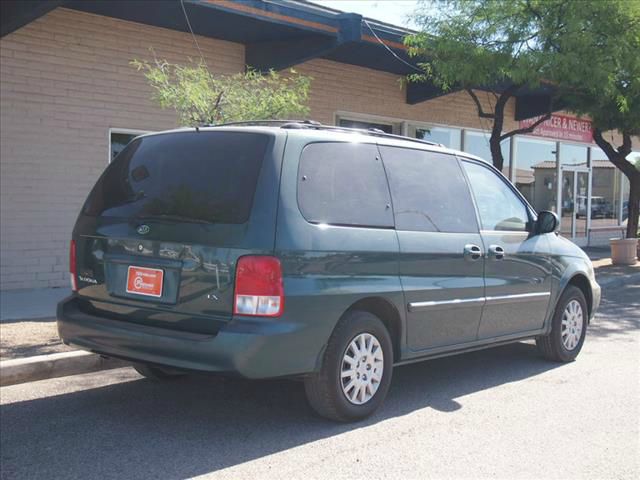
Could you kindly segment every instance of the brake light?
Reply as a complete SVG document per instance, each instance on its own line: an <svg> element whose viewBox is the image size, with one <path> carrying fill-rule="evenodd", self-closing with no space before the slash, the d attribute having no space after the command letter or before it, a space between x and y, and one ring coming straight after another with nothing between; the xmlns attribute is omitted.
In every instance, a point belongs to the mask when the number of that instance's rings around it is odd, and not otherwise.
<svg viewBox="0 0 640 480"><path fill-rule="evenodd" d="M77 275L76 252L76 244L75 240L71 240L70 244L69 261L70 282L72 291L78 291L77 282Z"/></svg>
<svg viewBox="0 0 640 480"><path fill-rule="evenodd" d="M278 258L267 256L245 256L238 259L236 270L234 308L234 314L256 316L269 316L276 317L282 315L284 304L284 293L281 264Z"/></svg>

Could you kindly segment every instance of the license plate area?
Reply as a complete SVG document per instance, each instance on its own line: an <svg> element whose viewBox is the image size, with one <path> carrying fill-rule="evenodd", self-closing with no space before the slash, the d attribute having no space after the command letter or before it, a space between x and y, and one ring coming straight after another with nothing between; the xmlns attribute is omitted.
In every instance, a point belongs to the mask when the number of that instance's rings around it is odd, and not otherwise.
<svg viewBox="0 0 640 480"><path fill-rule="evenodd" d="M127 273L126 293L156 298L161 298L163 293L164 279L164 271L160 269L129 265Z"/></svg>
<svg viewBox="0 0 640 480"><path fill-rule="evenodd" d="M158 304L176 304L179 295L182 265L182 261L157 258L146 258L127 255L121 255L107 254L105 258L105 278L107 290L110 296ZM159 270L163 271L162 280L161 296L147 295L135 292L135 288L129 288L130 274L130 267L152 270ZM157 289L153 293L158 294Z"/></svg>

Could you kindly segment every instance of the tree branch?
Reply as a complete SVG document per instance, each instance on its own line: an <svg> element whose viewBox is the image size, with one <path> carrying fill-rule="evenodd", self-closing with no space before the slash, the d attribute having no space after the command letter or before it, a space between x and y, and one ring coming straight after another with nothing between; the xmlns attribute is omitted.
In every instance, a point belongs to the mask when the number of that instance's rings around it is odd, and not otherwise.
<svg viewBox="0 0 640 480"><path fill-rule="evenodd" d="M621 146L616 149L611 143L604 139L602 130L595 128L593 134L594 141L604 152L609 160L631 180L636 175L640 175L638 171L632 163L627 161L626 158L631 152L632 145L631 142L631 135L627 132L623 132L623 142Z"/></svg>
<svg viewBox="0 0 640 480"><path fill-rule="evenodd" d="M481 118L495 119L495 113L488 113L484 112L483 108L480 102L480 101L475 93L471 88L467 88L466 90L467 92L471 97L476 105L478 112L478 116Z"/></svg>
<svg viewBox="0 0 640 480"><path fill-rule="evenodd" d="M530 126L517 129L511 131L504 134L500 136L500 141L511 137L515 135L522 134L531 133L538 126L545 121L551 118L551 112L547 112L546 114L542 116L531 125Z"/></svg>

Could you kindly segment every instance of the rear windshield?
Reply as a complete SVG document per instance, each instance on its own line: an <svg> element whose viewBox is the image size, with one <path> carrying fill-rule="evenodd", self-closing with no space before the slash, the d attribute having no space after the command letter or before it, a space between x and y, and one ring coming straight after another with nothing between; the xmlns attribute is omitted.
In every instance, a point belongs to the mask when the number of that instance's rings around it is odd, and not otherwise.
<svg viewBox="0 0 640 480"><path fill-rule="evenodd" d="M176 220L238 224L248 221L258 177L270 137L263 134L234 132L197 132L193 131L149 136L134 140L118 155L97 182L84 207L84 213L91 216L100 216L134 218L164 218Z"/></svg>

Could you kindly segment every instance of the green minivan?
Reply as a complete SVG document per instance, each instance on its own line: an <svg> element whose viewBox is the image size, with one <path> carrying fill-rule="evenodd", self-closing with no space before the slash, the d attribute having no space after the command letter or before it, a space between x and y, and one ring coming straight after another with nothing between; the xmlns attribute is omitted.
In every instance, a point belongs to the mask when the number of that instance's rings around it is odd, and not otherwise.
<svg viewBox="0 0 640 480"><path fill-rule="evenodd" d="M481 159L431 143L370 130L345 129L306 121L180 129L141 136L132 141L105 170L92 190L75 224L70 249L71 296L58 304L58 332L65 343L107 356L129 360L143 376L162 379L193 372L235 375L253 379L284 377L303 380L310 404L321 416L340 421L354 421L370 415L381 405L390 386L393 366L533 338L544 358L565 363L574 359L583 345L587 326L601 299L590 260L579 247L557 234L558 218L554 212L536 212L502 174Z"/></svg>

